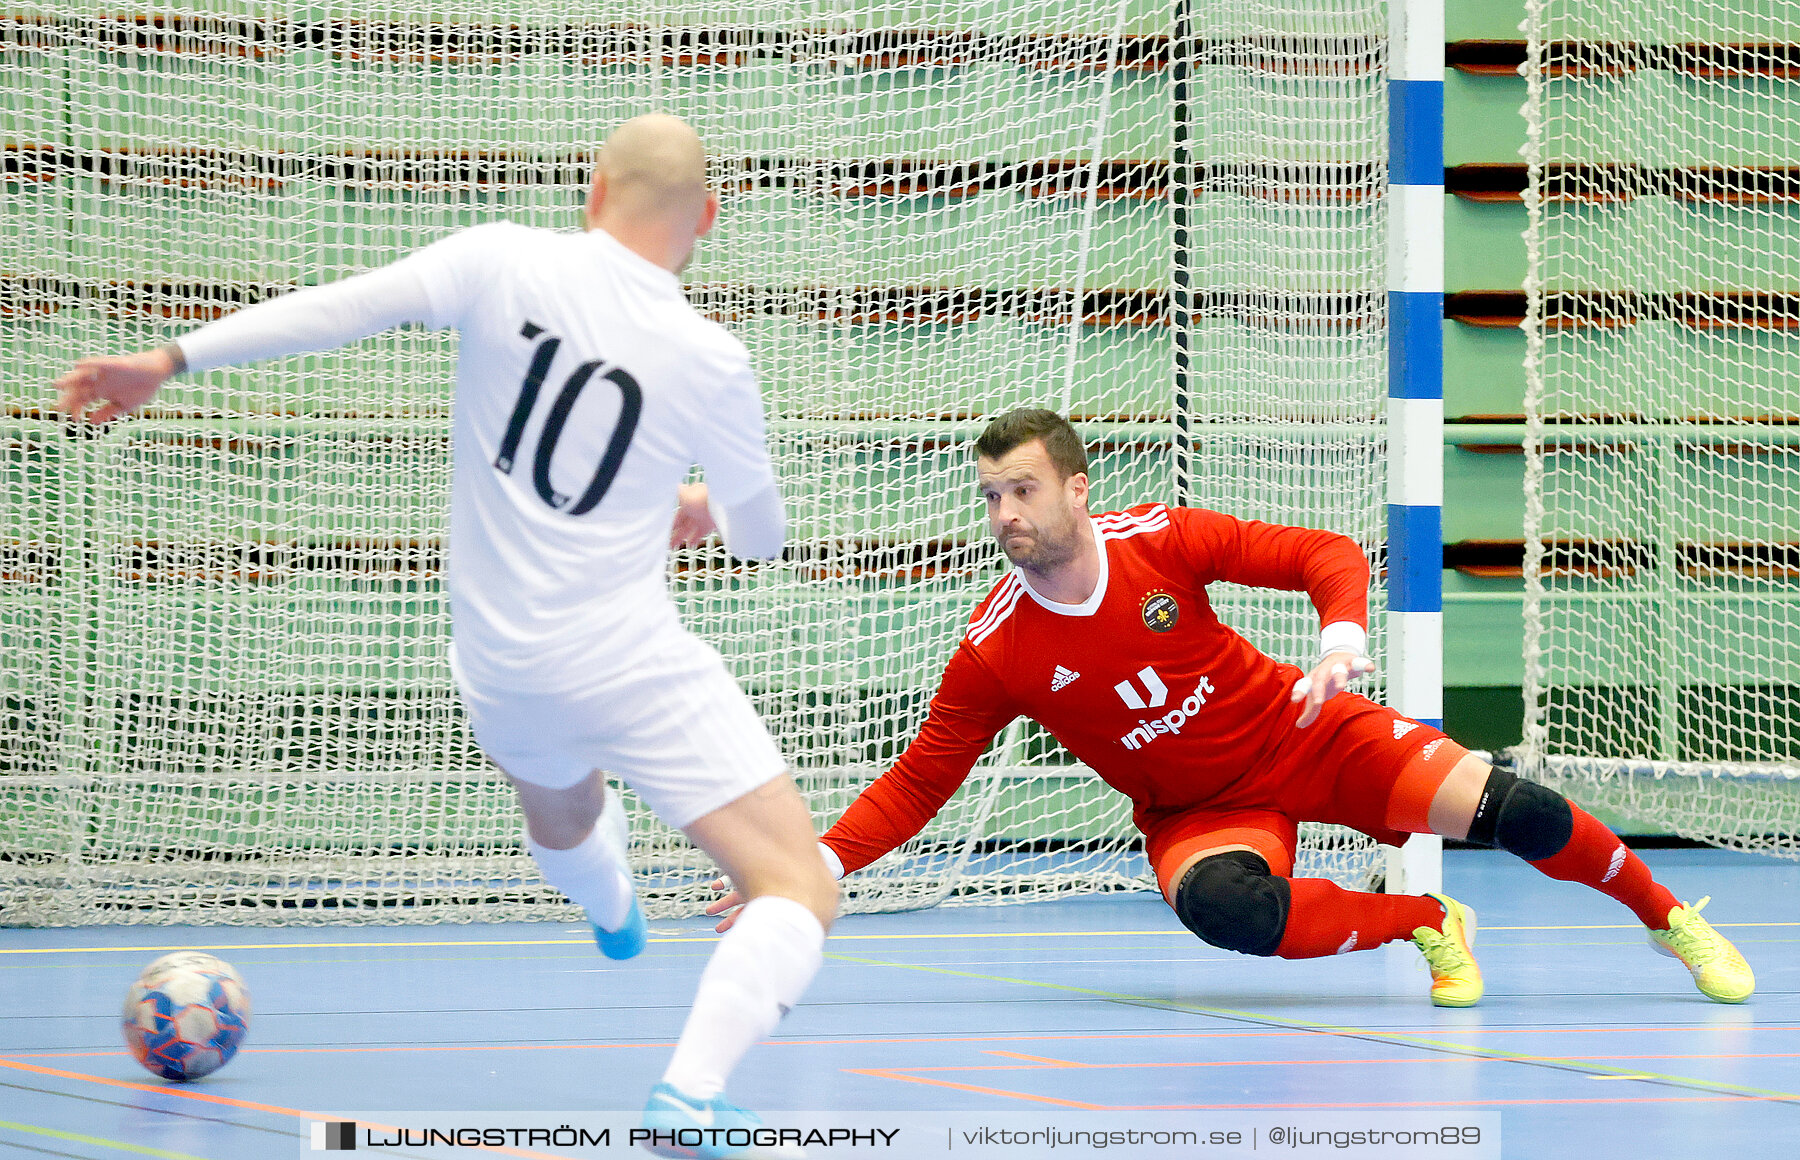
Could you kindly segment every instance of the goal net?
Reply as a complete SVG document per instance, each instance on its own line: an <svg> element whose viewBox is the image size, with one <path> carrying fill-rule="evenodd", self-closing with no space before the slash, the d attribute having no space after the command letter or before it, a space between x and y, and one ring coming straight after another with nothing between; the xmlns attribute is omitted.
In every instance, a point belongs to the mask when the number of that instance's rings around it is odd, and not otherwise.
<svg viewBox="0 0 1800 1160"><path fill-rule="evenodd" d="M1647 825L1724 845L1800 855L1800 353L1800 184L1800 93L1792 85L1800 9L1782 0L1642 5L1619 0L1539 0L1529 11L1529 223L1526 574L1526 766L1577 798Z"/></svg>
<svg viewBox="0 0 1800 1160"><path fill-rule="evenodd" d="M1002 569L973 492L971 442L989 416L1026 404L1069 412L1092 449L1097 511L1158 499L1346 532L1381 566L1385 488L1385 6L1348 0L1083 0L764 3L438 0L406 5L219 0L127 6L25 0L0 14L0 139L9 207L0 218L0 389L4 394L0 520L0 923L507 920L570 913L532 870L510 792L465 733L445 660L444 546L454 337L404 328L342 350L176 380L145 416L102 432L69 430L46 410L46 382L81 354L136 350L266 296L359 272L484 219L576 229L593 143L626 117L658 109L688 117L708 143L725 210L686 275L692 301L743 337L764 379L773 452L793 521L785 562L739 566L717 548L677 553L669 577L688 624L719 647L789 756L818 819L827 824L910 740L971 608ZM920 838L850 881L852 909L1149 887L1126 803L1033 726L1014 725ZM634 802L633 860L653 915L697 912L711 867ZM1279 658L1310 660L1318 625L1304 596L1220 588L1223 616ZM1375 864L1368 841L1317 827L1306 834L1303 866L1356 882Z"/></svg>

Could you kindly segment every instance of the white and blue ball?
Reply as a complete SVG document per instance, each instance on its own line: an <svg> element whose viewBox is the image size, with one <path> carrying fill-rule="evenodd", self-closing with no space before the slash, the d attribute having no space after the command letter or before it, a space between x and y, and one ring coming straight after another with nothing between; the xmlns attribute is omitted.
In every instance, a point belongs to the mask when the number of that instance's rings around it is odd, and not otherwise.
<svg viewBox="0 0 1800 1160"><path fill-rule="evenodd" d="M123 1036L134 1058L149 1071L165 1079L186 1083L217 1070L234 1056L247 1033L251 1017L250 997L239 974L227 963L205 952L183 951L163 956L150 964L128 990L123 1009Z"/></svg>

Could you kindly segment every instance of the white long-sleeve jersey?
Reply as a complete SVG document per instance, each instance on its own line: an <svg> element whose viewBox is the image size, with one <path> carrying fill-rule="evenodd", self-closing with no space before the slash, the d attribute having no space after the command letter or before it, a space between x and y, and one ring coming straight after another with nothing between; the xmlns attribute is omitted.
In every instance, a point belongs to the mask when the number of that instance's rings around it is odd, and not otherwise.
<svg viewBox="0 0 1800 1160"><path fill-rule="evenodd" d="M465 230L371 273L278 298L217 321L177 340L191 371L334 347L407 321L460 331L453 443L452 511L448 574L459 678L485 686L544 693L576 689L603 679L675 615L663 575L677 487L695 462L703 468L712 504L728 516L728 545L740 556L772 557L781 551L785 522L766 446L759 388L742 343L692 309L674 276L599 231L571 235L501 222Z"/></svg>

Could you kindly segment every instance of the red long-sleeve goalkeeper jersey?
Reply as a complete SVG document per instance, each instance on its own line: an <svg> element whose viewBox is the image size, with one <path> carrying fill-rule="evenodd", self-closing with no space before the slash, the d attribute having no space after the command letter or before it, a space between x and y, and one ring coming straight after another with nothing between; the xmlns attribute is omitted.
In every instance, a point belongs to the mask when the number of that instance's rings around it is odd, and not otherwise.
<svg viewBox="0 0 1800 1160"><path fill-rule="evenodd" d="M1209 510L1143 505L1091 519L1102 563L1096 591L1081 605L1056 604L1037 595L1016 569L998 582L974 612L917 737L891 769L867 788L824 837L849 871L862 867L914 836L957 789L996 734L1020 714L1041 722L1070 752L1133 801L1140 828L1148 816L1201 805L1242 778L1263 775L1280 730L1290 730L1301 709L1289 700L1299 670L1271 659L1217 619L1205 589L1213 581L1308 592L1324 624L1347 620L1367 627L1368 564L1355 542L1334 533L1241 520Z"/></svg>

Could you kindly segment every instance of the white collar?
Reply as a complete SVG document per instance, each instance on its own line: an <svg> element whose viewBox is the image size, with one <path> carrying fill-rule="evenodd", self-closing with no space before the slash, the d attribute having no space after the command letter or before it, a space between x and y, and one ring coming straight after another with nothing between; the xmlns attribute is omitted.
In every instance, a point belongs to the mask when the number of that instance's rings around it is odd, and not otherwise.
<svg viewBox="0 0 1800 1160"><path fill-rule="evenodd" d="M643 275L660 282L666 282L679 291L681 283L677 275L633 250L603 228L596 228L583 231L583 236L594 238L604 247L610 250Z"/></svg>
<svg viewBox="0 0 1800 1160"><path fill-rule="evenodd" d="M1098 609L1104 598L1108 586L1109 565L1105 542L1097 522L1089 516L1090 529L1099 558L1099 574L1094 590L1087 599L1077 605L1054 601L1038 593L1032 586L1024 571L1015 567L1024 590L1041 606L1052 613L1068 616L1092 616Z"/></svg>

